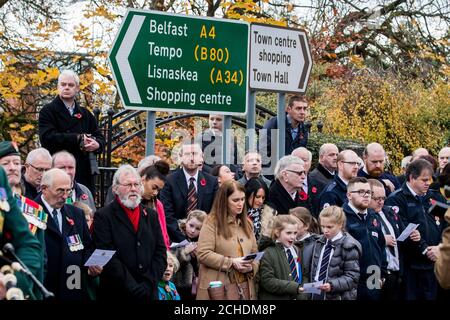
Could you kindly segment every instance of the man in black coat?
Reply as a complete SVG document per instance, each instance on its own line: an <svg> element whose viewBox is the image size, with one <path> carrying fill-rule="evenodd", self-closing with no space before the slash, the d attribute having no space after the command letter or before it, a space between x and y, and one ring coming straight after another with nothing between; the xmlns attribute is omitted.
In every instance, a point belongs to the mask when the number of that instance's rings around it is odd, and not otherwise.
<svg viewBox="0 0 450 320"><path fill-rule="evenodd" d="M199 209L209 213L212 207L215 194L218 189L218 183L217 178L199 170L198 165L202 159L202 152L199 144L183 144L180 150L181 167L167 177L167 180L160 194L160 198L164 206L169 237L171 241L178 242L184 241L185 237L178 228L178 219L182 219L186 218L188 211L194 209ZM188 201L188 190L192 180L197 202L190 208Z"/></svg>
<svg viewBox="0 0 450 320"><path fill-rule="evenodd" d="M334 177L337 170L337 158L339 153L338 148L335 144L327 143L321 146L319 150L319 160L316 168L310 172L310 179L316 182L318 194L320 195L327 185L332 182Z"/></svg>
<svg viewBox="0 0 450 320"><path fill-rule="evenodd" d="M101 152L105 144L105 139L98 127L97 122L93 114L88 110L80 106L74 99L79 91L79 78L72 70L63 70L58 79L58 96L50 103L45 105L39 113L39 137L42 146L50 151L51 154L63 150L70 152L75 157L77 166L75 180L89 188L93 194L95 193L94 180L94 174L98 174L98 169L95 155Z"/></svg>
<svg viewBox="0 0 450 320"><path fill-rule="evenodd" d="M135 169L129 165L122 165L115 173L113 179L113 191L115 198L111 203L96 212L93 227L93 237L97 249L116 250L111 260L105 266L100 276L100 281L97 299L107 301L114 300L142 302L146 301L157 300L157 286L166 268L167 263L166 250L157 214L154 210L140 206L143 189L140 177Z"/></svg>
<svg viewBox="0 0 450 320"><path fill-rule="evenodd" d="M410 163L406 172L406 181L401 188L390 195L385 204L392 206L393 210L400 216L405 227L410 223L419 224L417 229L420 233L421 237L419 244L414 247L409 247L404 251L405 269L405 299L410 300L432 300L436 299L438 285L433 271L435 262L439 251L439 245L442 239L442 233L447 224L443 216L439 216L439 212L429 211L433 201L436 200L445 203L445 199L440 194L429 189L430 185L432 181L433 169L432 165L426 160L422 159L417 159Z"/></svg>
<svg viewBox="0 0 450 320"><path fill-rule="evenodd" d="M71 191L71 179L63 170L54 168L48 171L43 175L41 185L43 193L34 200L40 204L48 215L48 219L47 228L45 234L45 241L47 256L47 268L44 281L44 286L55 294L55 298L59 300L83 300L88 299L86 281L87 277L97 275L101 272L102 268L97 266L88 268L83 266L92 253L93 249L93 245L83 211L73 206L65 204L68 197Z"/></svg>
<svg viewBox="0 0 450 320"><path fill-rule="evenodd" d="M309 133L305 123L306 117L308 113L308 102L304 96L295 95L290 98L286 107L285 140L285 155L290 155L295 148L302 147L306 147L307 145ZM267 121L260 132L260 139L259 152L263 158L263 167L270 167L270 163L272 159L272 144L277 145L277 141L272 141L272 129L278 130L277 115Z"/></svg>

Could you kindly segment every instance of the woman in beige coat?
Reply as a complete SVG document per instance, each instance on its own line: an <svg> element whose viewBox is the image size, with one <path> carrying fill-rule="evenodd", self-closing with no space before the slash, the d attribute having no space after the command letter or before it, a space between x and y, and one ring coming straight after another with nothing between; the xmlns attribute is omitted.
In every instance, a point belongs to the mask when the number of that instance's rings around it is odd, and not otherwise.
<svg viewBox="0 0 450 320"><path fill-rule="evenodd" d="M235 282L233 272L235 272L239 283L248 282L250 294L250 299L256 299L254 280L254 276L257 272L258 263L248 260L243 260L243 257L249 254L257 252L257 246L255 237L253 231L253 226L247 216L245 205L245 197L244 188L236 181L226 181L219 189L213 204L211 212L204 223L200 232L197 251L197 257L200 264L199 275L199 286L197 294L197 300L209 300L209 295L207 290L211 281L219 280L225 285L231 282ZM223 260L221 272L217 272L221 266Z"/></svg>

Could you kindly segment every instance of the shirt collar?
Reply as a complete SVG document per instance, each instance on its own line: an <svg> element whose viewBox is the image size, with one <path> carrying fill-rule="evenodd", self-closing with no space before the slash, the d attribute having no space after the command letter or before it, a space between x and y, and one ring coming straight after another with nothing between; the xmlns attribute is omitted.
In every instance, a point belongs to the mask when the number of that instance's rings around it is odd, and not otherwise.
<svg viewBox="0 0 450 320"><path fill-rule="evenodd" d="M55 210L55 208L51 207L51 205L45 200L43 195L41 195L42 202L43 202L48 211L51 215L53 214L53 210ZM58 214L60 213L61 209L56 209Z"/></svg>
<svg viewBox="0 0 450 320"><path fill-rule="evenodd" d="M367 214L368 212L368 211L366 208L364 211L360 211L353 206L349 201L348 203L349 207L354 211L354 213L358 214L359 213L363 213Z"/></svg>
<svg viewBox="0 0 450 320"><path fill-rule="evenodd" d="M406 182L406 185L407 187L414 197L416 197L418 195L410 186L408 182Z"/></svg>
<svg viewBox="0 0 450 320"><path fill-rule="evenodd" d="M197 170L194 176L189 175L184 168L182 168L185 178L187 182L187 184L189 187L190 179L192 176L195 180L195 185L197 185L199 171Z"/></svg>

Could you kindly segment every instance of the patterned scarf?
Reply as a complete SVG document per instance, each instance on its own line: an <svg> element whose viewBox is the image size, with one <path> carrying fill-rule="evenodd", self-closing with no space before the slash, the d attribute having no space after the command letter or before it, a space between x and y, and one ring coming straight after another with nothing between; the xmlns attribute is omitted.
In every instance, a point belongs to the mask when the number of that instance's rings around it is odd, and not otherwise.
<svg viewBox="0 0 450 320"><path fill-rule="evenodd" d="M248 210L248 216L252 221L253 223L255 236L258 241L259 237L261 229L261 221L262 209L260 208L251 208L249 209Z"/></svg>

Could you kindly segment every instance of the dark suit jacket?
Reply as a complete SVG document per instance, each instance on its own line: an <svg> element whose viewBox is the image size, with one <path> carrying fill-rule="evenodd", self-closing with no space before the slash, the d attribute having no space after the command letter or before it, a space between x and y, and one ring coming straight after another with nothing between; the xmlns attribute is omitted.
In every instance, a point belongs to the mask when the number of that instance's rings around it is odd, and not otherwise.
<svg viewBox="0 0 450 320"><path fill-rule="evenodd" d="M75 180L80 183L88 187L94 195L94 182L88 153L81 150L77 139L79 134L83 133L92 135L101 147L94 152L100 154L105 144L105 140L103 135L98 127L97 122L94 116L90 111L76 103L73 117L68 110L58 95L51 103L45 105L39 113L39 136L42 147L46 148L52 154L62 150L65 150L73 154L76 160L76 173Z"/></svg>
<svg viewBox="0 0 450 320"><path fill-rule="evenodd" d="M40 195L34 200L39 203L49 215L45 235L45 241L47 256L47 270L44 281L44 286L49 290L55 294L56 299L61 300L78 300L87 299L86 293L86 289L83 285L82 277L87 277L87 269L84 264L93 252L93 245L84 214L82 210L71 205L64 205L61 210L62 218L62 235L59 231L50 213L47 209L42 200ZM80 236L84 249L73 252L69 250L68 237L78 234ZM77 280L81 285L79 288L69 289L67 283L75 284ZM78 270L73 269L72 265L78 267Z"/></svg>
<svg viewBox="0 0 450 320"><path fill-rule="evenodd" d="M182 167L176 171L168 176L165 185L160 194L160 198L164 206L166 217L167 227L169 235L171 241L179 242L185 239L185 237L179 229L177 220L186 218L187 212L187 203L188 187ZM199 171L197 183L197 193L198 201L197 208L206 212L209 213L212 207L213 202L218 186L217 178L201 171Z"/></svg>
<svg viewBox="0 0 450 320"><path fill-rule="evenodd" d="M117 250L112 258L105 266L100 276L100 281L97 298L101 300L118 300L149 301L157 298L157 285L166 268L166 249L156 211L149 209L144 209L141 205L138 229L136 233L131 222L126 213L116 198L114 201L96 212L93 227L93 238L97 249Z"/></svg>

